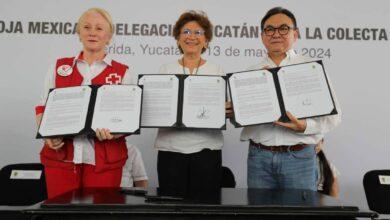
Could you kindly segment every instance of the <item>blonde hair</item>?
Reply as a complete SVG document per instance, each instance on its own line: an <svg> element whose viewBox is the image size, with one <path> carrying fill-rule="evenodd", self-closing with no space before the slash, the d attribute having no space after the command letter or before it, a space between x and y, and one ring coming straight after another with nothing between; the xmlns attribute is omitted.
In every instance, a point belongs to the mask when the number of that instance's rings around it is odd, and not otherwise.
<svg viewBox="0 0 390 220"><path fill-rule="evenodd" d="M114 33L114 26L111 15L105 10L101 8L90 8L82 14L78 20L78 22L76 27L76 31L79 35L80 33L80 26L86 15L91 12L95 12L99 14L106 20L110 27L111 37Z"/></svg>

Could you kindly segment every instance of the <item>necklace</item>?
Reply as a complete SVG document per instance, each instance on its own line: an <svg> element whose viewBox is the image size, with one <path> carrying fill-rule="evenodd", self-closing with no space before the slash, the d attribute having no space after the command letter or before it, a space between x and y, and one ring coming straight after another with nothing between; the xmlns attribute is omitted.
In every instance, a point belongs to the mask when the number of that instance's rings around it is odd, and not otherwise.
<svg viewBox="0 0 390 220"><path fill-rule="evenodd" d="M189 75L197 75L199 67L201 62L201 58L200 58L197 66L195 74L191 74L191 71ZM186 74L185 69L184 57L182 57L182 62L183 72L184 76Z"/></svg>

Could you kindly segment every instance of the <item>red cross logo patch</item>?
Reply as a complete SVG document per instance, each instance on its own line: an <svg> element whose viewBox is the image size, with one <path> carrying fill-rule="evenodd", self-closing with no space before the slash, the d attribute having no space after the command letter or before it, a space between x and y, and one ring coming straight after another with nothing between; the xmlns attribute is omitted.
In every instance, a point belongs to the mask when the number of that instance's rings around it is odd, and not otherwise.
<svg viewBox="0 0 390 220"><path fill-rule="evenodd" d="M105 80L107 84L116 85L120 83L122 78L116 73L112 73L108 75Z"/></svg>

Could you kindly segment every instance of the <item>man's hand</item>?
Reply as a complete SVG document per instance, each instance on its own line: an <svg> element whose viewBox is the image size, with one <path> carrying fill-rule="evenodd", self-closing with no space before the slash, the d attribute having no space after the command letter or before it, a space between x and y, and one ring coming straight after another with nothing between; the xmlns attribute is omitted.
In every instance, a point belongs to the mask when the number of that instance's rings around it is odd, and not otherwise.
<svg viewBox="0 0 390 220"><path fill-rule="evenodd" d="M291 122L282 122L278 121L274 122L274 124L287 128L293 130L297 132L299 132L303 133L306 129L307 124L305 119L299 120L289 112L286 112L288 117L289 118Z"/></svg>

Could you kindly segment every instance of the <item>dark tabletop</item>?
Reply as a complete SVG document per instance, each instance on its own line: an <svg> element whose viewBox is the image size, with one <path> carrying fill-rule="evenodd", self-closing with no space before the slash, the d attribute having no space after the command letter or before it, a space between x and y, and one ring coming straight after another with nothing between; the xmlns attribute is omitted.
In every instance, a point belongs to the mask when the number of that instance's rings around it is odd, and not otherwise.
<svg viewBox="0 0 390 220"><path fill-rule="evenodd" d="M253 215L257 214L270 215L316 215L321 216L325 215L359 217L373 217L378 216L373 212L359 210L359 207L342 204L337 200L333 198L313 191L305 190L278 190L256 189L240 189L224 188L219 190L209 191L198 191L184 195L178 195L174 193L155 188L149 188L145 191L135 188L126 188L122 189L114 188L91 188L73 191L28 208L24 212L32 214L73 213L120 213L124 214L128 213L169 214L194 214L211 215L215 214L234 215Z"/></svg>

